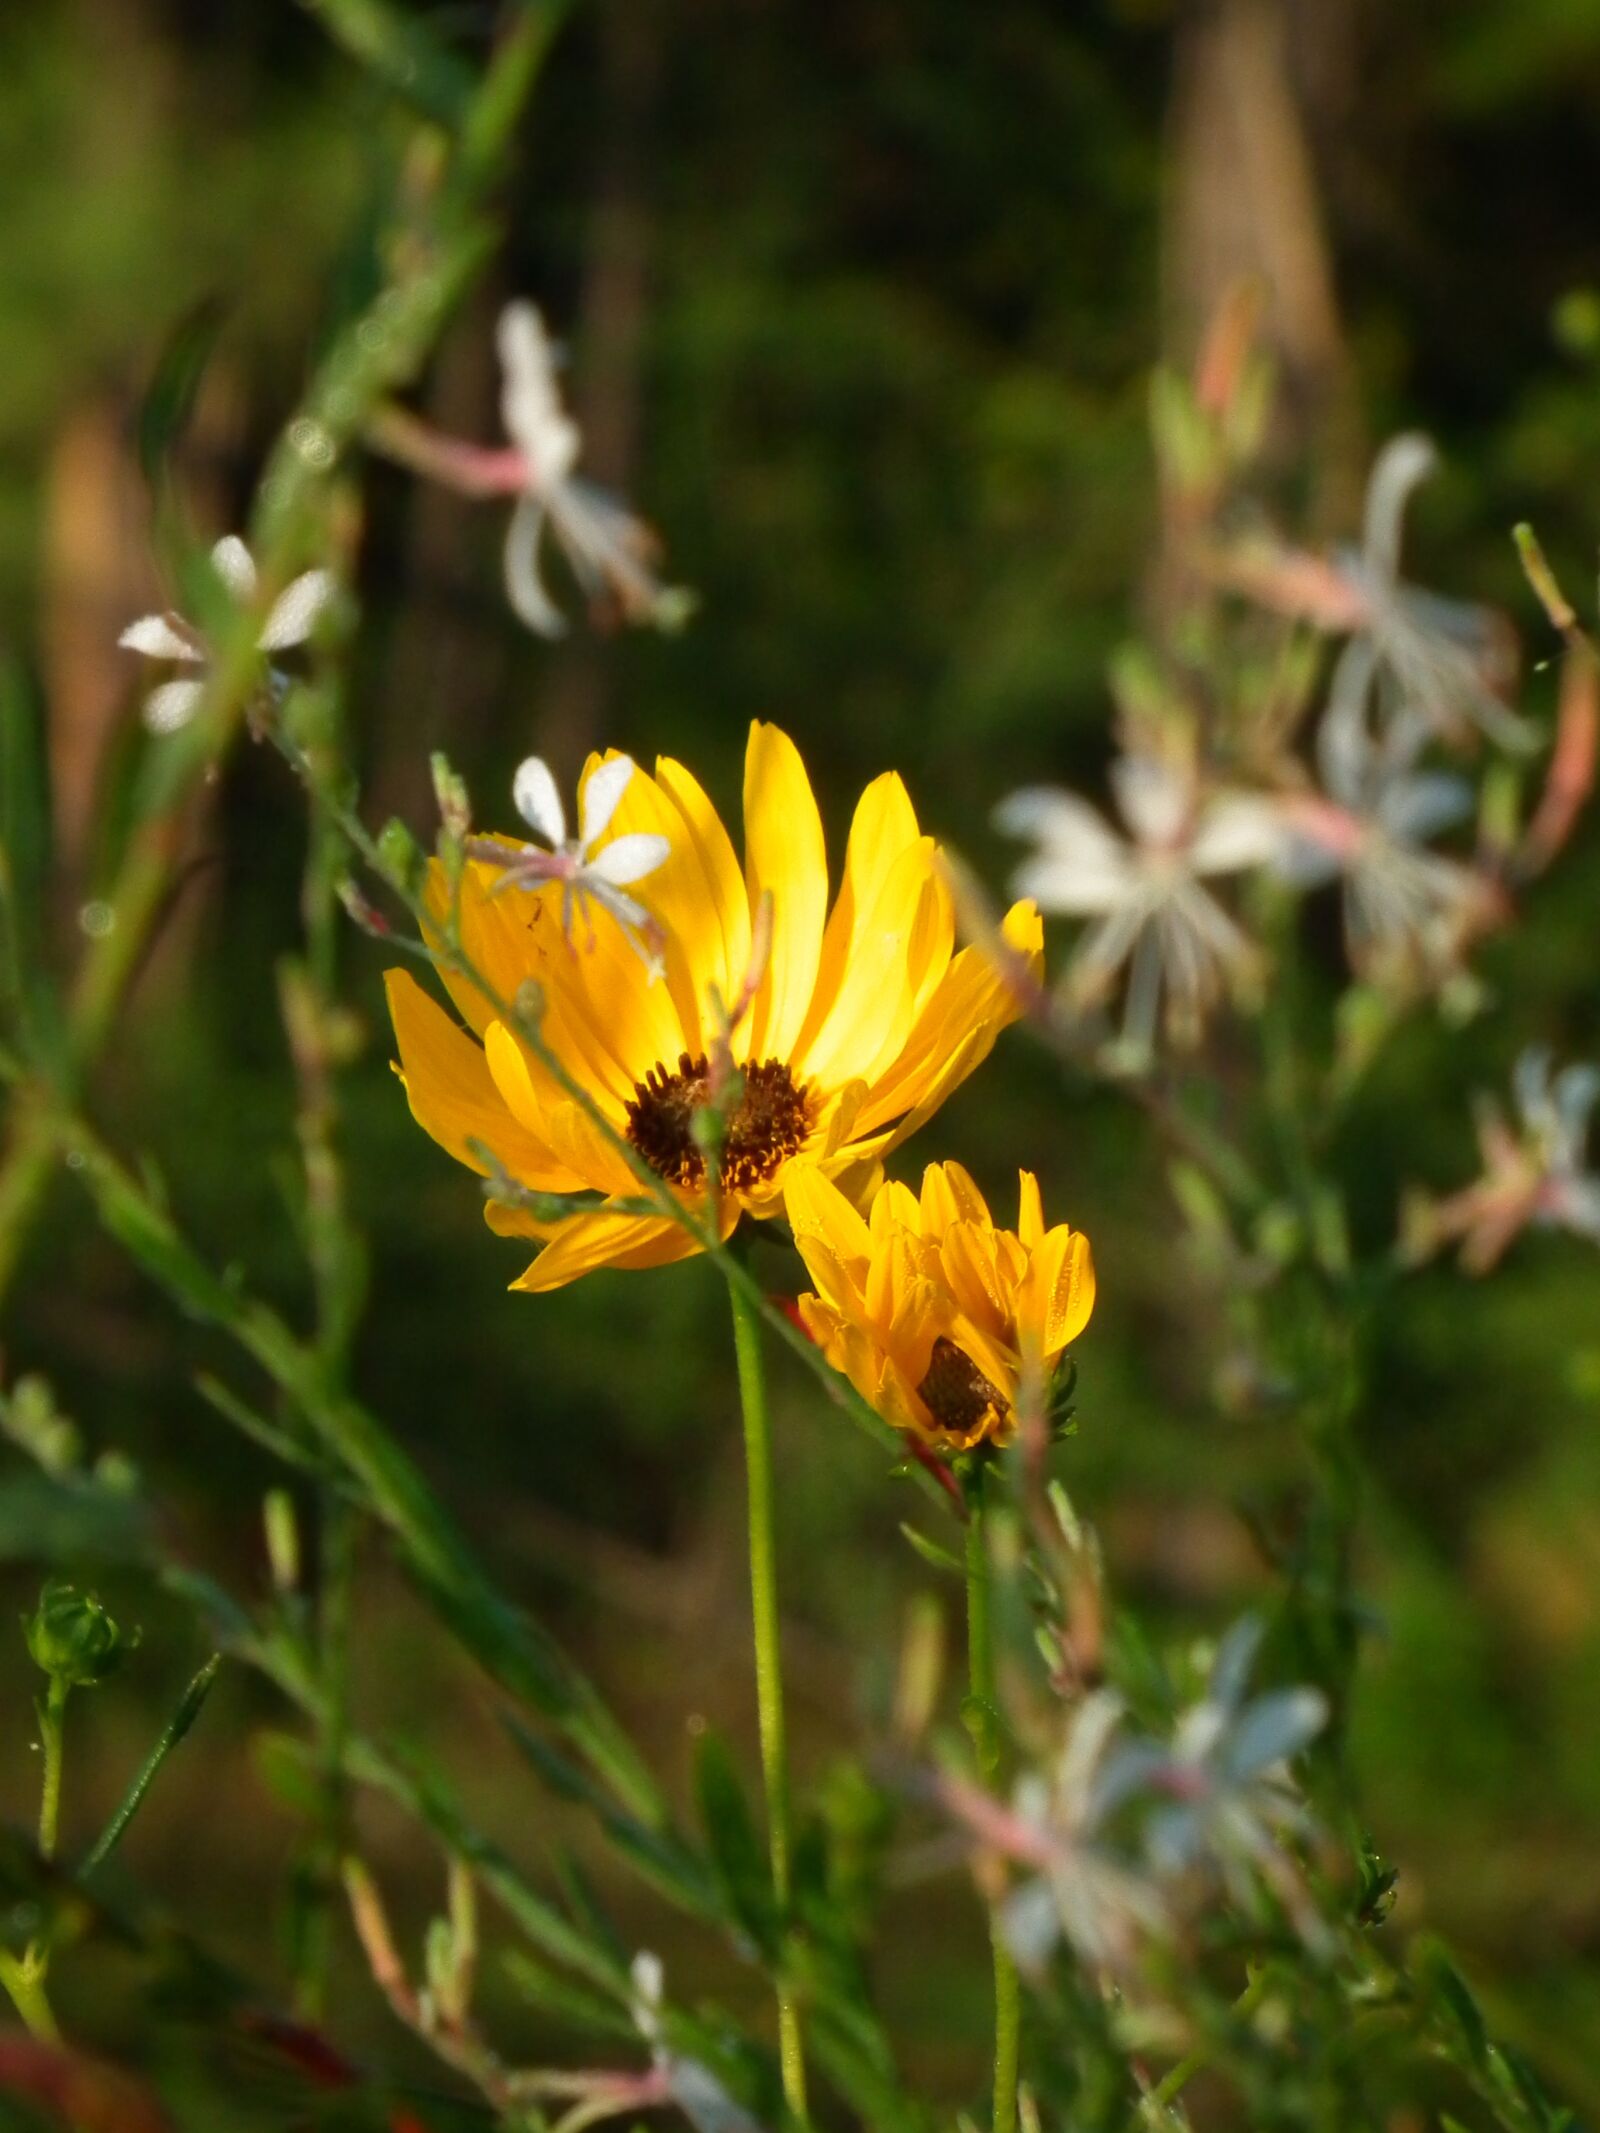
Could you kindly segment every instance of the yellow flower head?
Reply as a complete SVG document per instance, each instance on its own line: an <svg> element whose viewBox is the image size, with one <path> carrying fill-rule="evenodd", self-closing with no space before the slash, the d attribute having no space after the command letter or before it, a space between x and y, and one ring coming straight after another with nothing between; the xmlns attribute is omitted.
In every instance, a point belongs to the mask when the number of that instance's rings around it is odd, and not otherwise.
<svg viewBox="0 0 1600 2133"><path fill-rule="evenodd" d="M822 826L803 763L788 736L759 722L751 728L744 780L744 868L702 788L678 762L658 759L654 778L636 769L595 851L617 836L665 836L670 853L632 889L659 933L663 970L657 977L607 910L566 934L559 886L527 887L507 867L470 860L462 884L459 926L467 960L506 1001L530 978L543 988L545 1042L618 1132L686 1203L704 1206L708 1179L693 1117L706 1098L726 1011L748 994L728 1039L732 1063L743 1075L743 1096L727 1120L720 1167L720 1228L781 1211L784 1171L802 1153L830 1177L897 1147L987 1055L999 1031L1020 1012L1015 983L978 947L954 951L952 909L933 840L923 835L899 775L880 775L859 800L831 913ZM484 1173L474 1142L491 1151L510 1178L535 1191L637 1197L639 1187L622 1156L472 984L443 973L465 1032L403 971L389 972L387 984L405 1084L416 1120L458 1160ZM601 1265L649 1267L691 1255L695 1240L670 1217L598 1208L546 1225L521 1208L491 1202L488 1219L499 1232L550 1241L514 1287L552 1290ZM1006 939L1035 975L1042 961L1041 923L1032 904L1018 904L1006 919ZM752 928L770 893L770 950L752 966ZM445 888L436 870L430 897L440 911Z"/></svg>
<svg viewBox="0 0 1600 2133"><path fill-rule="evenodd" d="M805 1328L881 1416L942 1449L955 1450L1010 1436L1025 1376L1045 1385L1065 1347L1084 1329L1094 1305L1095 1279L1088 1239L1064 1224L1045 1230L1037 1179L1022 1171L1017 1231L998 1230L972 1178L956 1163L929 1165L919 1197L901 1183L882 1184L865 1219L817 1165L795 1164L785 1174L785 1202L797 1244L818 1292L799 1298Z"/></svg>

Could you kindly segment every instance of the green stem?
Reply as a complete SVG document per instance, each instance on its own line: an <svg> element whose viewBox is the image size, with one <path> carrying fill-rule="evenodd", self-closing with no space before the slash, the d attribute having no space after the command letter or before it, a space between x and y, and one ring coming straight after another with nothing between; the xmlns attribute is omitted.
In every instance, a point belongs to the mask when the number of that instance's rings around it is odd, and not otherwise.
<svg viewBox="0 0 1600 2133"><path fill-rule="evenodd" d="M42 2043L59 2044L60 2034L45 1989L43 1972L33 1951L21 1959L0 1948L0 1982L29 2034Z"/></svg>
<svg viewBox="0 0 1600 2133"><path fill-rule="evenodd" d="M44 1760L38 1831L38 1850L44 1859L53 1860L57 1849L60 1809L63 1753L64 1713L70 1686L58 1676L52 1676L45 1701L39 1708L42 1747Z"/></svg>
<svg viewBox="0 0 1600 2133"><path fill-rule="evenodd" d="M786 1919L792 1892L787 1754L776 1577L771 1436L761 1356L759 1317L742 1290L730 1287L735 1350L744 1426L748 1501L748 1531L760 1743L766 1795L772 1877L778 1906ZM785 2097L795 2118L803 2124L807 2115L804 2059L798 2006L790 1987L781 1981L777 1987L781 2068Z"/></svg>
<svg viewBox="0 0 1600 2133"><path fill-rule="evenodd" d="M1176 2063L1144 2099L1143 2109L1149 2116L1167 2111L1191 2079L1211 2064L1216 2054L1216 2046L1202 2043ZM1266 1996L1267 1974L1263 1971L1254 1975L1229 2012L1232 2018L1240 2021L1247 2020Z"/></svg>
<svg viewBox="0 0 1600 2133"><path fill-rule="evenodd" d="M966 1552L969 1676L971 1699L970 1721L982 1775L991 1778L998 1760L998 1696L990 1601L990 1570L984 1502L985 1474L980 1465L969 1483ZM992 2126L995 2133L1017 2133L1021 2006L1018 1974L1003 1938L998 1912L991 1915L995 2018Z"/></svg>

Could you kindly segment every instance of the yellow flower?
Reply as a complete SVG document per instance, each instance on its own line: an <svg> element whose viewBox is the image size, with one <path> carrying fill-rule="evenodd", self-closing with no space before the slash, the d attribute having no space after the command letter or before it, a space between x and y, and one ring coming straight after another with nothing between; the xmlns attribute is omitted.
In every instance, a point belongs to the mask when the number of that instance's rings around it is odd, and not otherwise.
<svg viewBox="0 0 1600 2133"><path fill-rule="evenodd" d="M795 1164L784 1177L786 1206L797 1244L818 1292L798 1300L803 1323L831 1361L886 1420L944 1449L966 1449L987 1438L1003 1442L1013 1432L1020 1389L1026 1376L1045 1384L1066 1346L1083 1330L1094 1306L1095 1280L1088 1239L1064 1224L1045 1230L1037 1180L1021 1172L1017 1231L998 1230L976 1185L960 1164L929 1165L919 1197L899 1182L882 1184L865 1219L817 1165Z"/></svg>
<svg viewBox="0 0 1600 2133"><path fill-rule="evenodd" d="M823 831L807 775L791 740L759 722L750 729L744 780L745 867L699 784L669 758L629 779L605 836L666 836L671 852L636 888L662 938L663 975L654 977L605 910L570 940L563 934L560 889L527 888L494 863L468 862L459 906L466 958L508 1002L528 978L543 987L545 1042L613 1126L689 1206L706 1205L706 1163L693 1133L725 1011L756 981L731 1034L731 1059L744 1075L742 1099L728 1119L720 1166L722 1234L745 1212L765 1218L781 1211L783 1172L802 1152L830 1176L873 1163L906 1138L987 1055L999 1031L1021 1011L1015 985L979 947L954 952L952 908L933 840L921 834L900 776L884 773L860 797L831 914ZM639 1187L622 1156L472 984L443 974L465 1032L404 972L387 981L404 1082L416 1120L459 1161L486 1171L470 1142L491 1150L510 1178L535 1191L637 1197ZM514 1287L551 1290L599 1266L658 1266L692 1254L696 1242L671 1217L598 1207L546 1224L519 1207L490 1203L495 1230L549 1241ZM1036 977L1042 962L1041 923L1031 903L1009 913L1005 938ZM771 892L771 948L759 973L751 972L753 916ZM437 913L445 891L437 874L429 895Z"/></svg>

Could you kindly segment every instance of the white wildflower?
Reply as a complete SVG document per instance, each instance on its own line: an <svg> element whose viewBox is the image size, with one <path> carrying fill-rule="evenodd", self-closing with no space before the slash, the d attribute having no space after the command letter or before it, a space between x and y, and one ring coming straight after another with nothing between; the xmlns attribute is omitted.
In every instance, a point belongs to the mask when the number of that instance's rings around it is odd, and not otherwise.
<svg viewBox="0 0 1600 2133"><path fill-rule="evenodd" d="M1447 974L1490 907L1494 886L1475 868L1426 849L1431 840L1471 815L1473 788L1459 777L1417 767L1434 729L1419 709L1402 707L1381 724L1374 715L1380 656L1368 640L1356 637L1341 656L1317 738L1316 754L1325 794L1287 796L1280 804L1284 835L1275 859L1278 871L1298 888L1344 877L1346 939L1353 965L1365 978L1407 986Z"/></svg>
<svg viewBox="0 0 1600 2133"><path fill-rule="evenodd" d="M1175 1895L1182 1885L1217 1878L1235 1903L1247 1904L1257 1883L1264 1884L1282 1906L1309 1947L1325 1950L1328 1938L1289 1846L1312 1835L1314 1826L1289 1770L1290 1763L1327 1724L1328 1702L1320 1691L1304 1685L1248 1697L1247 1682L1261 1638L1261 1624L1248 1618L1234 1625L1217 1647L1204 1697L1180 1714L1170 1743L1133 1740L1105 1762L1097 1791L1096 1810L1103 1817L1136 1800L1146 1805L1141 1826L1144 1855L1158 1882Z"/></svg>
<svg viewBox="0 0 1600 2133"><path fill-rule="evenodd" d="M1445 598L1406 583L1399 575L1404 513L1415 488L1437 467L1437 453L1428 438L1409 432L1391 440L1377 455L1369 480L1361 547L1338 558L1341 572L1357 591L1364 613L1354 644L1370 646L1385 703L1399 713L1418 712L1440 738L1459 741L1465 728L1475 727L1506 748L1526 750L1533 738L1530 728L1507 707L1499 688L1507 661L1505 632L1490 610Z"/></svg>
<svg viewBox="0 0 1600 2133"><path fill-rule="evenodd" d="M1588 1167L1587 1148L1591 1117L1600 1095L1600 1070L1589 1064L1571 1065L1553 1074L1548 1052L1537 1047L1521 1054L1513 1075L1514 1122L1493 1100L1482 1099L1477 1108L1477 1130L1482 1172L1474 1183L1441 1201L1413 1194L1405 1212L1404 1254L1416 1261L1459 1239L1463 1266L1474 1275L1489 1271L1524 1228L1563 1228L1600 1244L1600 1175Z"/></svg>
<svg viewBox="0 0 1600 2133"><path fill-rule="evenodd" d="M611 599L624 620L670 627L684 620L689 602L683 592L662 586L651 568L659 546L651 530L614 497L574 472L581 441L579 429L562 402L556 376L557 353L535 305L516 301L502 311L496 335L502 366L502 416L519 472L520 495L508 529L504 558L507 593L515 612L534 630L549 637L562 634L566 625L543 580L539 558L546 528L566 557L584 593L592 600Z"/></svg>
<svg viewBox="0 0 1600 2133"><path fill-rule="evenodd" d="M583 790L580 835L570 838L565 808L550 768L537 755L526 758L515 773L511 794L518 811L550 849L488 837L468 838L468 853L503 869L501 885L534 891L556 882L562 886L562 927L572 941L574 917L580 914L592 933L591 899L614 918L632 947L655 976L661 972L659 929L644 906L625 891L660 867L671 853L669 839L659 834L635 833L620 835L601 845L636 766L630 758L619 754L592 771Z"/></svg>
<svg viewBox="0 0 1600 2133"><path fill-rule="evenodd" d="M1273 807L1262 795L1230 791L1201 796L1193 780L1152 759L1125 757L1111 771L1112 788L1131 837L1120 836L1091 805L1070 792L1041 788L1020 790L1001 804L994 819L1005 833L1035 840L1039 849L1013 875L1015 894L1033 898L1044 911L1095 918L1079 942L1068 988L1076 1006L1094 1005L1109 995L1125 965L1129 971L1124 1034L1131 1049L1147 1054L1154 1042L1164 1000L1166 1028L1177 1041L1192 1042L1225 983L1249 977L1257 960L1250 940L1206 885L1208 879L1256 868L1272 859L1282 838Z"/></svg>
<svg viewBox="0 0 1600 2133"><path fill-rule="evenodd" d="M203 633L178 613L167 611L143 616L123 630L117 643L148 658L185 664L194 671L156 687L146 699L141 713L146 727L155 734L170 734L190 722L200 701L213 651ZM334 593L334 580L330 572L316 568L294 579L271 606L256 641L263 653L284 651L306 643ZM245 543L234 534L219 540L209 554L212 567L236 605L245 610L256 605L259 587L257 567Z"/></svg>
<svg viewBox="0 0 1600 2133"><path fill-rule="evenodd" d="M1080 1960L1097 1971L1127 1972L1144 1942L1169 1933L1172 1921L1155 1881L1100 1840L1102 1774L1125 1714L1121 1698L1104 1689L1091 1692L1074 1711L1051 1780L1029 1775L1018 1786L1013 1809L1019 1823L1039 1833L1034 1849L1044 1870L1018 1886L1006 1899L1001 1920L1011 1951L1024 1970L1038 1971L1063 1936Z"/></svg>

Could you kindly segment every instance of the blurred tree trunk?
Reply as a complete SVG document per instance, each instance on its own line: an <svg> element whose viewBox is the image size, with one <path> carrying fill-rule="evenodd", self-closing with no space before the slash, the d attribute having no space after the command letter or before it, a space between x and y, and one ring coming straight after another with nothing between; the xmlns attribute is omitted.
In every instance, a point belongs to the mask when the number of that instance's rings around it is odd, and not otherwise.
<svg viewBox="0 0 1600 2133"><path fill-rule="evenodd" d="M649 299L649 253L652 224L649 202L650 132L662 60L662 14L659 0L606 0L600 11L600 119L594 189L585 249L585 268L574 337L581 355L573 383L573 402L584 435L584 472L607 487L630 496L639 463L642 360ZM555 657L542 703L542 746L569 773L605 737L615 668L607 641L586 630L566 640Z"/></svg>
<svg viewBox="0 0 1600 2133"><path fill-rule="evenodd" d="M1313 517L1325 527L1350 525L1359 506L1363 447L1355 384L1339 311L1332 255L1312 142L1328 137L1344 115L1357 35L1356 0L1189 0L1178 33L1169 133L1170 168L1164 251L1165 340L1169 359L1187 368L1208 321L1229 291L1246 282L1262 291L1264 333L1279 365L1278 446L1285 460L1311 465Z"/></svg>

